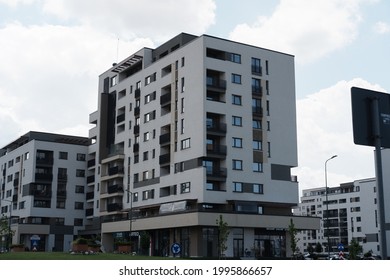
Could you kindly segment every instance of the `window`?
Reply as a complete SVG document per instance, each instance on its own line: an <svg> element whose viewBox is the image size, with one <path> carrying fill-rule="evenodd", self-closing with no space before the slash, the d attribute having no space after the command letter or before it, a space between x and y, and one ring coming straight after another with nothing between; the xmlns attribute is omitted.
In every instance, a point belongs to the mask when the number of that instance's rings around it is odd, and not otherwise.
<svg viewBox="0 0 390 280"><path fill-rule="evenodd" d="M117 83L117 76L113 76L115 77L111 77L110 82L111 87L116 85Z"/></svg>
<svg viewBox="0 0 390 280"><path fill-rule="evenodd" d="M24 159L27 160L29 159L29 152L26 152L24 155Z"/></svg>
<svg viewBox="0 0 390 280"><path fill-rule="evenodd" d="M84 186L82 185L76 185L75 189L75 193L84 193Z"/></svg>
<svg viewBox="0 0 390 280"><path fill-rule="evenodd" d="M83 226L83 219L77 218L75 218L74 221L74 226Z"/></svg>
<svg viewBox="0 0 390 280"><path fill-rule="evenodd" d="M144 135L144 142L148 141L150 138L150 133L149 132L145 132Z"/></svg>
<svg viewBox="0 0 390 280"><path fill-rule="evenodd" d="M182 57L181 60L181 67L184 67L185 65L185 57Z"/></svg>
<svg viewBox="0 0 390 280"><path fill-rule="evenodd" d="M253 184L253 193L259 194L263 194L263 184Z"/></svg>
<svg viewBox="0 0 390 280"><path fill-rule="evenodd" d="M242 117L236 116L232 116L232 125L237 126L242 126Z"/></svg>
<svg viewBox="0 0 390 280"><path fill-rule="evenodd" d="M262 128L261 121L262 120L255 120L255 118L252 122L252 127L255 129L260 129Z"/></svg>
<svg viewBox="0 0 390 280"><path fill-rule="evenodd" d="M77 161L85 161L86 159L86 155L85 154L77 153Z"/></svg>
<svg viewBox="0 0 390 280"><path fill-rule="evenodd" d="M232 147L238 148L242 148L242 138L238 138L234 137L232 139Z"/></svg>
<svg viewBox="0 0 390 280"><path fill-rule="evenodd" d="M261 80L259 79L252 78L252 92L253 94L257 94L258 95L262 93L261 86Z"/></svg>
<svg viewBox="0 0 390 280"><path fill-rule="evenodd" d="M59 159L67 160L68 158L68 153L66 152L59 152Z"/></svg>
<svg viewBox="0 0 390 280"><path fill-rule="evenodd" d="M77 169L76 172L76 177L85 177L85 170Z"/></svg>
<svg viewBox="0 0 390 280"><path fill-rule="evenodd" d="M190 138L188 138L181 141L181 148L182 150L190 148Z"/></svg>
<svg viewBox="0 0 390 280"><path fill-rule="evenodd" d="M184 134L185 124L185 123L184 119L181 119L181 134Z"/></svg>
<svg viewBox="0 0 390 280"><path fill-rule="evenodd" d="M186 183L181 183L180 187L181 186L180 190L181 188L181 193L189 193L190 191L190 187L191 183L189 182L184 182Z"/></svg>
<svg viewBox="0 0 390 280"><path fill-rule="evenodd" d="M252 166L252 170L255 172L263 172L263 163L259 162L253 162Z"/></svg>
<svg viewBox="0 0 390 280"><path fill-rule="evenodd" d="M82 202L75 202L75 209L78 210L83 210L84 208L84 203Z"/></svg>
<svg viewBox="0 0 390 280"><path fill-rule="evenodd" d="M230 53L230 61L234 62L235 63L241 63L241 56L240 54Z"/></svg>
<svg viewBox="0 0 390 280"><path fill-rule="evenodd" d="M148 155L149 155L148 151L147 151L143 153L143 161L149 160L148 159Z"/></svg>
<svg viewBox="0 0 390 280"><path fill-rule="evenodd" d="M242 160L239 160L233 159L233 170L243 170L243 164Z"/></svg>
<svg viewBox="0 0 390 280"><path fill-rule="evenodd" d="M149 176L149 171L144 171L143 174L143 179L144 181L150 179Z"/></svg>
<svg viewBox="0 0 390 280"><path fill-rule="evenodd" d="M262 141L257 140L253 140L253 150L262 150Z"/></svg>
<svg viewBox="0 0 390 280"><path fill-rule="evenodd" d="M136 193L133 193L133 202L137 202L138 200L138 192L134 192Z"/></svg>
<svg viewBox="0 0 390 280"><path fill-rule="evenodd" d="M242 105L242 97L239 95L232 95L232 104L237 105Z"/></svg>
<svg viewBox="0 0 390 280"><path fill-rule="evenodd" d="M253 74L261 75L262 73L261 64L261 60L257 58L252 58L251 61L251 69Z"/></svg>
<svg viewBox="0 0 390 280"><path fill-rule="evenodd" d="M232 74L232 83L239 84L241 84L241 75L237 74Z"/></svg>
<svg viewBox="0 0 390 280"><path fill-rule="evenodd" d="M268 145L267 149L268 147L267 151L268 157L271 157L271 143L269 142L267 142L267 147Z"/></svg>
<svg viewBox="0 0 390 280"><path fill-rule="evenodd" d="M65 209L65 200L57 200L56 203L56 208L59 209Z"/></svg>
<svg viewBox="0 0 390 280"><path fill-rule="evenodd" d="M239 182L233 182L233 192L242 192L243 190L243 183Z"/></svg>
<svg viewBox="0 0 390 280"><path fill-rule="evenodd" d="M181 92L183 93L185 90L185 79L183 76L181 79Z"/></svg>
<svg viewBox="0 0 390 280"><path fill-rule="evenodd" d="M266 75L269 75L269 64L267 59L266 62Z"/></svg>

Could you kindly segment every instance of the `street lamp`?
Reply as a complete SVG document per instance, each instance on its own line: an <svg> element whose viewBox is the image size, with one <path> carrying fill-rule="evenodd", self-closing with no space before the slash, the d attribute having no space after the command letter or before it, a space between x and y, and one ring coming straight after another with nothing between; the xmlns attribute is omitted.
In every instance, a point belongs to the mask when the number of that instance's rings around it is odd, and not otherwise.
<svg viewBox="0 0 390 280"><path fill-rule="evenodd" d="M129 195L130 204L129 215L129 241L131 241L132 225L132 219L133 221L132 213L133 211L132 206L133 194L130 190L126 189L125 190Z"/></svg>
<svg viewBox="0 0 390 280"><path fill-rule="evenodd" d="M326 219L327 239L327 243L328 259L330 259L330 247L329 230L329 216L328 197L328 192L327 173L327 162L337 157L337 155L333 155L333 156L326 160L325 163L325 186L326 204Z"/></svg>

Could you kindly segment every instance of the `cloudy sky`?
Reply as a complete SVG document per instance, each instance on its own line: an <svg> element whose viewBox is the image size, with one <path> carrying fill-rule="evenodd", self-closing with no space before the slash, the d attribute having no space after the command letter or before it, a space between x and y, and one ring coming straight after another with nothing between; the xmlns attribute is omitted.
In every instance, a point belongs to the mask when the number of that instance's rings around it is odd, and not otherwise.
<svg viewBox="0 0 390 280"><path fill-rule="evenodd" d="M238 41L293 54L296 59L296 83L299 165L293 172L298 176L301 189L324 186L324 162L336 153L338 157L328 163L328 186L374 176L373 148L353 145L350 99L350 87L355 86L386 92L390 91L390 1L383 0L179 0L0 0L0 148L24 133L33 130L88 136L88 115L97 109L97 88L98 76L113 64L143 47L155 47L181 32L191 33L197 35L206 34Z"/></svg>

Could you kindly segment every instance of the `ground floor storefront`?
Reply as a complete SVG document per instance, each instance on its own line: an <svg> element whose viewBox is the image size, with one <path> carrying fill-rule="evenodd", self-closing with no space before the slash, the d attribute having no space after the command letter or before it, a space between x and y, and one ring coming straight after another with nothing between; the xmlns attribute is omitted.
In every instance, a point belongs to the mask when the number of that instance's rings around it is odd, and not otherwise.
<svg viewBox="0 0 390 280"><path fill-rule="evenodd" d="M102 242L105 251L110 252L118 250L118 244L125 241L132 244L132 252L156 256L183 257L216 258L221 257L219 251L220 242L219 237L219 228L215 223L220 214L214 213L207 213L195 212L149 218L132 221L132 231L130 236L129 225L130 221L120 221L102 224ZM228 226L228 233L226 243L226 249L223 253L223 257L230 258L240 258L244 257L259 258L285 258L290 256L288 227L290 220L294 218L294 223L299 227L303 227L307 229L319 227L319 220L306 217L253 215L233 214L224 214L223 218Z"/></svg>

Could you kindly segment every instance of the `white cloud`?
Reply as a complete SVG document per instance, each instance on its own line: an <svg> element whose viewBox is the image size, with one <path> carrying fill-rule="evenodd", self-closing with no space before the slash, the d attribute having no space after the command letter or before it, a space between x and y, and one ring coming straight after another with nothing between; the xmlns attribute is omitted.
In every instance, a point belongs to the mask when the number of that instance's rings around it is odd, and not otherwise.
<svg viewBox="0 0 390 280"><path fill-rule="evenodd" d="M54 132L62 130L73 131L77 134L81 133L80 125L85 128L83 135L87 135L89 126L88 121L89 114L97 109L97 93L98 75L110 67L112 63L116 61L117 40L114 36L110 36L87 27L69 27L48 25L27 27L19 24L9 24L0 30L0 44L1 48L0 57L0 98L0 126L2 130L0 137L0 145L5 144L16 136L31 130L40 130ZM131 42L121 41L121 52L126 56L146 46L152 47L153 43L148 39L140 38Z"/></svg>
<svg viewBox="0 0 390 280"><path fill-rule="evenodd" d="M374 177L374 158L373 147L355 145L353 141L351 102L351 96L350 89L354 86L384 92L386 91L378 85L372 84L362 79L358 78L350 81L341 81L330 87L319 91L297 101L298 153L299 151L299 167L294 170L298 177L301 189L320 187L324 187L324 164L327 159L336 154L338 157L328 163L328 172L329 186L335 186L339 184L365 178Z"/></svg>
<svg viewBox="0 0 390 280"><path fill-rule="evenodd" d="M248 43L289 53L296 55L298 63L304 63L313 61L326 55L331 52L344 47L354 41L358 33L358 26L361 19L360 4L365 0L320 0L316 1L308 0L281 0L279 4L272 15L268 17L259 17L257 21L250 25L245 23L239 25L231 32L230 37L232 40L241 41Z"/></svg>
<svg viewBox="0 0 390 280"><path fill-rule="evenodd" d="M44 0L44 11L63 19L78 21L81 24L86 25L118 35L122 38L129 39L137 36L148 37L152 36L159 41L164 40L183 31L196 34L203 33L215 20L215 12L216 6L213 0L183 0L179 1L173 0L150 0L146 1L130 0L114 0L110 1L102 0Z"/></svg>
<svg viewBox="0 0 390 280"><path fill-rule="evenodd" d="M385 22L377 22L374 26L374 32L378 33L379 34L383 34L390 33L390 24Z"/></svg>

